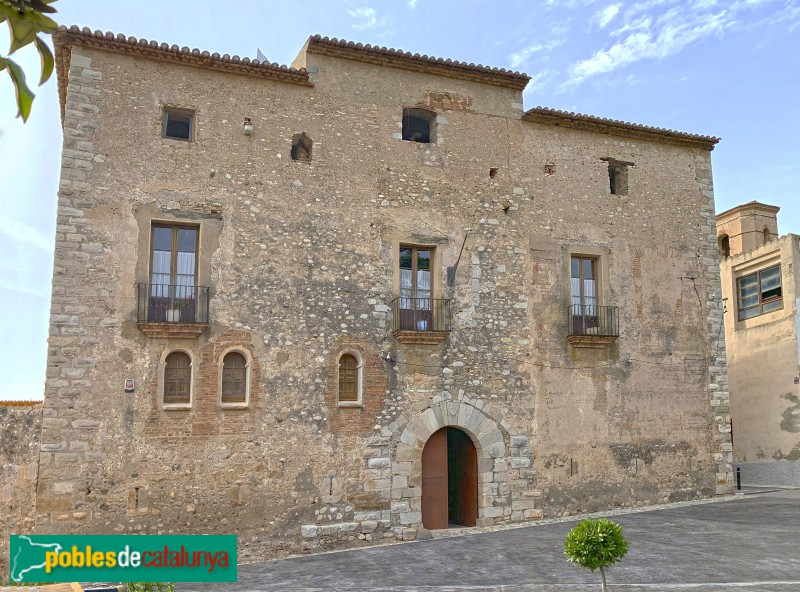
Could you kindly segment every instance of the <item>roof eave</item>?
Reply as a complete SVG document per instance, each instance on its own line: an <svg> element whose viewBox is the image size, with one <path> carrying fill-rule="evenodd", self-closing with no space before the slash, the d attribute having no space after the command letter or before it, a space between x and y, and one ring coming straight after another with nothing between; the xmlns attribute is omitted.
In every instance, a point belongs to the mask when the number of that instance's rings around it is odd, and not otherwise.
<svg viewBox="0 0 800 592"><path fill-rule="evenodd" d="M60 26L52 36L56 53L56 63L62 121L65 113L66 89L71 58L71 47L79 46L158 61L176 63L181 65L256 77L309 87L313 86L305 69L296 69L276 64L270 64L226 54L222 56L216 53L161 43L97 30L93 32L87 28L70 27Z"/></svg>
<svg viewBox="0 0 800 592"><path fill-rule="evenodd" d="M681 132L581 114L562 111L541 107L535 107L524 113L522 120L530 122L592 132L684 146L700 148L711 151L720 140L720 138Z"/></svg>
<svg viewBox="0 0 800 592"><path fill-rule="evenodd" d="M431 57L389 48L369 45L315 35L308 38L306 45L306 53L324 55L337 58L368 63L410 71L419 72L508 88L520 92L525 89L531 77L523 73L446 59Z"/></svg>

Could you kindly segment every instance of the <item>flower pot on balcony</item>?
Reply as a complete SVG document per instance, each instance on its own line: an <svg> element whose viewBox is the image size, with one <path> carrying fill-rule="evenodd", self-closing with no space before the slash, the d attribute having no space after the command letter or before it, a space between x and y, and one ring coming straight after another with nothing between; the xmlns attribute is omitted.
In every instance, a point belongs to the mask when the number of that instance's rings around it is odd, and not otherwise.
<svg viewBox="0 0 800 592"><path fill-rule="evenodd" d="M181 310L177 309L169 309L165 311L165 313L167 322L174 322L176 323L180 321Z"/></svg>

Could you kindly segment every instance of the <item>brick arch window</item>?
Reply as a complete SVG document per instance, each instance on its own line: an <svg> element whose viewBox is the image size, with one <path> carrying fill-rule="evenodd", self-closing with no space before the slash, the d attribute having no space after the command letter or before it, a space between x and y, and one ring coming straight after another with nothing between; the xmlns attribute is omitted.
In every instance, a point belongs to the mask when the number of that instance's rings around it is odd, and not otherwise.
<svg viewBox="0 0 800 592"><path fill-rule="evenodd" d="M349 350L340 354L337 365L337 403L342 406L358 406L362 404L363 381L363 363L361 354L354 350Z"/></svg>
<svg viewBox="0 0 800 592"><path fill-rule="evenodd" d="M250 384L250 362L249 355L240 350L231 350L224 354L221 360L219 389L221 407L244 408L249 406Z"/></svg>
<svg viewBox="0 0 800 592"><path fill-rule="evenodd" d="M165 356L163 363L161 393L162 403L165 408L186 408L191 407L192 397L192 361L190 355L183 351L172 351Z"/></svg>

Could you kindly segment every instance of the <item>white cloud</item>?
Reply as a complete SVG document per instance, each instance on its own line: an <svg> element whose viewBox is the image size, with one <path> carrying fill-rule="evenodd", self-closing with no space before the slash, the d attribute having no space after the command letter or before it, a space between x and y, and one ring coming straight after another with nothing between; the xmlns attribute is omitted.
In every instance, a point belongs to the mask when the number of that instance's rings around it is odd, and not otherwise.
<svg viewBox="0 0 800 592"><path fill-rule="evenodd" d="M511 68L517 68L526 65L534 55L542 53L548 53L557 47L565 43L565 39L557 39L546 42L530 45L514 53L509 56L509 63Z"/></svg>
<svg viewBox="0 0 800 592"><path fill-rule="evenodd" d="M53 239L43 234L38 230L30 226L25 225L17 220L10 219L6 217L0 216L0 237L5 237L9 238L11 243L24 243L32 246L37 249L48 252L53 251Z"/></svg>
<svg viewBox="0 0 800 592"><path fill-rule="evenodd" d="M351 28L358 30L362 30L375 27L378 23L375 9L370 7L364 7L360 8L357 8L353 10L348 10L348 14L353 18L359 20L360 22L353 24Z"/></svg>
<svg viewBox="0 0 800 592"><path fill-rule="evenodd" d="M410 9L414 9L416 7L418 0L409 0L408 3L408 5Z"/></svg>
<svg viewBox="0 0 800 592"><path fill-rule="evenodd" d="M603 29L611 23L618 14L622 6L621 2L616 4L612 4L601 10L594 17L597 24L600 29Z"/></svg>
<svg viewBox="0 0 800 592"><path fill-rule="evenodd" d="M586 7L596 3L599 0L546 0L545 5L548 7L564 8L573 9L579 7Z"/></svg>
<svg viewBox="0 0 800 592"><path fill-rule="evenodd" d="M696 0L691 7L673 7L662 14L643 14L642 4L650 8L666 3L658 0L650 0L631 7L623 17L625 21L623 25L611 33L612 37L620 38L609 47L597 51L590 57L577 62L568 70L568 78L562 88L573 87L594 76L611 72L644 59L661 59L678 54L687 46L717 36L721 36L739 23L739 13L753 4L741 2L724 8L716 7L716 0Z"/></svg>

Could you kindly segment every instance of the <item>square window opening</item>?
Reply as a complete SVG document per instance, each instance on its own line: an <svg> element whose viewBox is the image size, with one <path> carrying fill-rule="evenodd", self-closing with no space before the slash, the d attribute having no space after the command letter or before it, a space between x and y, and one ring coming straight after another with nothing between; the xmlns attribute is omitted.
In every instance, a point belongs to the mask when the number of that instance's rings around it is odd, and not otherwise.
<svg viewBox="0 0 800 592"><path fill-rule="evenodd" d="M165 108L163 117L162 134L164 138L174 139L186 141L191 141L193 137L194 119L194 113L187 110L173 109Z"/></svg>
<svg viewBox="0 0 800 592"><path fill-rule="evenodd" d="M780 265L776 265L760 271L737 278L738 321L741 321L783 308L781 272Z"/></svg>
<svg viewBox="0 0 800 592"><path fill-rule="evenodd" d="M402 133L402 140L424 143L435 143L436 139L436 113L424 109L408 108L403 110Z"/></svg>

